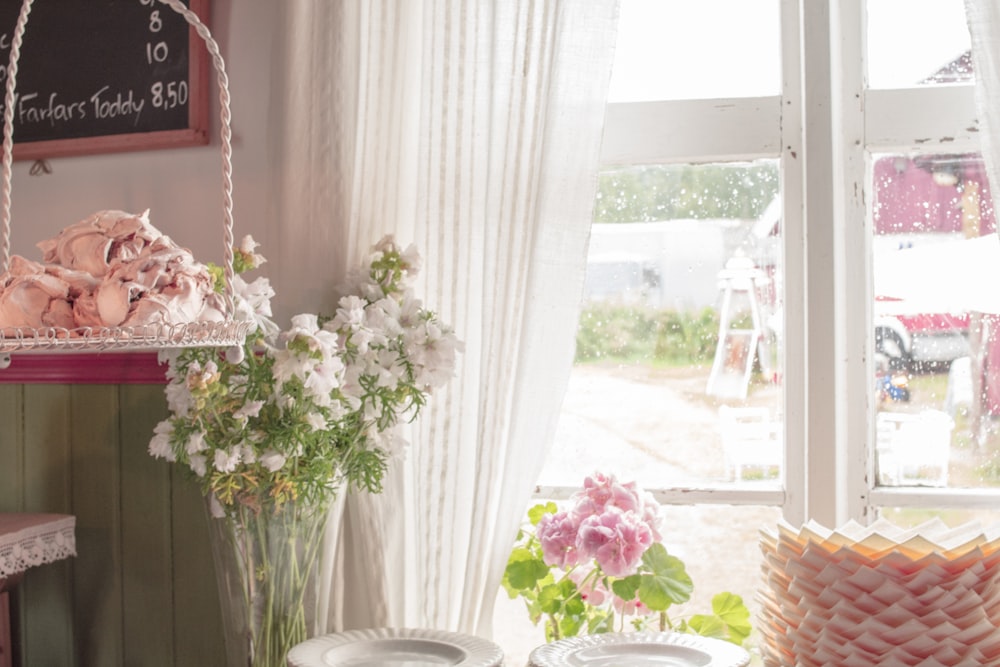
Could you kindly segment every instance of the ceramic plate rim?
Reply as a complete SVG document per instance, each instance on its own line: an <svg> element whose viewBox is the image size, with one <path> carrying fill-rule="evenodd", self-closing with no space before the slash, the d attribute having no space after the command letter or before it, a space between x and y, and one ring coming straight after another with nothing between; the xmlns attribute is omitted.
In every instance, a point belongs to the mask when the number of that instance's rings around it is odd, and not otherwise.
<svg viewBox="0 0 1000 667"><path fill-rule="evenodd" d="M475 636L445 631L407 628L372 628L374 629L352 630L318 636L298 644L288 652L287 661L289 667L330 667L329 663L323 662L325 653L331 649L361 641L398 640L422 640L447 644L463 649L468 656L454 667L499 667L503 660L503 653L499 646L491 642Z"/></svg>
<svg viewBox="0 0 1000 667"><path fill-rule="evenodd" d="M621 644L660 644L688 648L703 651L711 657L711 661L707 667L745 667L749 664L750 656L744 649L726 641L690 634L671 632L636 632L618 633L610 633L578 636L546 644L533 650L529 657L529 667L566 667L565 659L579 649L602 645Z"/></svg>

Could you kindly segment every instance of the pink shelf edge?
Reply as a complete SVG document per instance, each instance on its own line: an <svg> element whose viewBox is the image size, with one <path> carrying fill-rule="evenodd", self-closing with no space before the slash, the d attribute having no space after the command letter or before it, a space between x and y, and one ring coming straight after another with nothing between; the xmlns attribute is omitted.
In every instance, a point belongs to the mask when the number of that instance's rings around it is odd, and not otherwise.
<svg viewBox="0 0 1000 667"><path fill-rule="evenodd" d="M0 384L166 384L165 366L158 365L156 352L119 352L43 354L14 352L11 356L11 363L8 368L0 370Z"/></svg>

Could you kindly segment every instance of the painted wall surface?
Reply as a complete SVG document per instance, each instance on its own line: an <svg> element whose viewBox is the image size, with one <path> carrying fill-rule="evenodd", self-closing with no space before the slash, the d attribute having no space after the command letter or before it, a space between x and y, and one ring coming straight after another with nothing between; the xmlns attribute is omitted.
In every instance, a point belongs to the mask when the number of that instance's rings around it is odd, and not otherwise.
<svg viewBox="0 0 1000 667"><path fill-rule="evenodd" d="M219 610L201 500L192 486L172 476L168 465L150 458L146 450L153 426L166 414L162 385L35 384L0 384L0 512L26 511L72 513L77 517L77 558L30 570L14 595L14 628L21 664L33 667L210 666L225 664ZM29 176L30 162L15 163L12 188L13 252L36 260L41 256L33 244L100 209L120 209L137 212L149 207L151 222L205 262L222 259L222 194L216 95L213 91L211 146L50 160L51 175ZM273 177L268 148L275 139L269 121L275 42L284 3L267 0L213 0L209 25L227 62L232 106L235 236L250 233L266 245L277 240L280 228L272 223Z"/></svg>
<svg viewBox="0 0 1000 667"><path fill-rule="evenodd" d="M145 452L154 425L167 414L162 385L110 385L0 384L0 512L56 512L76 515L77 557L29 569L13 597L13 629L16 664L33 667L202 666L225 664L219 607L202 501L194 485Z"/></svg>

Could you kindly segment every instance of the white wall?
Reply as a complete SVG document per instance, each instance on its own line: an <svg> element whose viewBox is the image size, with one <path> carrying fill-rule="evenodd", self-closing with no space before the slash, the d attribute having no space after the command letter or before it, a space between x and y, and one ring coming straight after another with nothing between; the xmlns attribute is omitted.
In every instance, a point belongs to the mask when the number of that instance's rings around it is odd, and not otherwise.
<svg viewBox="0 0 1000 667"><path fill-rule="evenodd" d="M190 248L198 260L219 262L222 258L222 199L217 90L212 73L210 146L56 159L50 160L51 175L30 176L31 161L19 161L14 164L12 191L12 252L37 260L41 256L34 243L57 233L61 229L103 208L138 212L149 207L151 222L181 245ZM248 232L265 245L260 250L267 256L267 246L275 246L279 225L271 219L275 185L267 148L271 143L268 121L275 37L281 23L282 2L271 0L211 0L210 30L221 48L230 80L233 139L234 233L237 240ZM24 40L32 38L30 20Z"/></svg>

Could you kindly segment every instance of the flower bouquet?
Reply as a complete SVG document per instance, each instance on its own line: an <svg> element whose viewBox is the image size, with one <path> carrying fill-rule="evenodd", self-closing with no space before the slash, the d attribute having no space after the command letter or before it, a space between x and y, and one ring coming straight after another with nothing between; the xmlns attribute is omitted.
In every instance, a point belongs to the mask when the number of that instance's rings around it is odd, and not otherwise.
<svg viewBox="0 0 1000 667"><path fill-rule="evenodd" d="M328 318L309 313L293 317L290 329L282 331L270 320L273 291L265 277L248 283L240 276L265 262L248 236L234 254L234 286L240 311L257 322L240 355L207 348L191 348L162 354L168 363L166 395L170 416L158 424L148 449L152 456L177 463L199 484L214 520L209 521L223 602L232 597L242 615L229 630L231 665L283 666L286 652L312 632L307 606L316 600L311 581L330 503L346 485L378 494L389 459L400 454L404 445L399 426L417 416L431 392L451 379L460 345L453 332L417 300L409 286L420 267L420 257L412 247L402 251L389 236L376 245L366 264L351 274L336 312ZM222 270L212 267L220 283Z"/></svg>
<svg viewBox="0 0 1000 667"><path fill-rule="evenodd" d="M626 620L632 630L670 630L695 633L741 644L751 632L750 615L740 596L724 592L713 596L711 614L698 614L676 621L667 614L671 606L689 601L694 587L681 560L669 554L662 543L660 508L651 495L643 492L635 483L621 483L613 476L598 474L585 479L582 490L572 496L570 508L560 511L554 503L539 504L528 510L529 525L520 530L503 577L503 585L511 598L522 597L534 624L544 619L546 642L573 636L626 630Z"/></svg>

